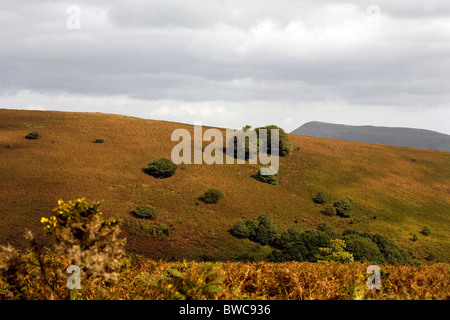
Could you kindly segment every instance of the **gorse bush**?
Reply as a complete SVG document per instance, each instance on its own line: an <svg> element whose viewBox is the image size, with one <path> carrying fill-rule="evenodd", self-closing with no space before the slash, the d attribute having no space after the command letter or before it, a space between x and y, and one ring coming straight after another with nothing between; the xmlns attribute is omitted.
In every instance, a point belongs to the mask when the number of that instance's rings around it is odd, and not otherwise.
<svg viewBox="0 0 450 320"><path fill-rule="evenodd" d="M99 276L107 280L116 280L122 263L121 259L124 252L124 241L118 238L120 231L119 222L116 218L108 219L102 219L102 213L99 209L101 202L95 202L89 205L84 198L66 203L59 199L58 206L53 211L54 215L50 216L49 218L43 217L40 222L44 225L44 230L55 238L54 248L57 253L70 258L71 264L79 266L88 276Z"/></svg>
<svg viewBox="0 0 450 320"><path fill-rule="evenodd" d="M138 218L143 219L154 219L159 216L158 210L151 206L147 205L138 205L132 212L132 214Z"/></svg>
<svg viewBox="0 0 450 320"><path fill-rule="evenodd" d="M24 137L27 139L32 140L39 139L41 137L39 132L35 131L33 131L31 132Z"/></svg>
<svg viewBox="0 0 450 320"><path fill-rule="evenodd" d="M153 160L152 160L144 170L146 173L156 178L165 179L163 178L168 178L174 175L176 170L178 166L170 160L165 158L158 158Z"/></svg>
<svg viewBox="0 0 450 320"><path fill-rule="evenodd" d="M210 189L208 189L204 194L201 199L204 202L210 204L214 204L218 202L220 200L224 198L224 197L223 193L220 190L212 188Z"/></svg>
<svg viewBox="0 0 450 320"><path fill-rule="evenodd" d="M1 247L0 272L0 279L5 284L0 291L0 297L16 296L21 299L29 299L37 294L46 296L52 299L59 298L80 298L91 294L95 285L97 291L107 292L106 283L113 284L118 278L123 269L123 260L125 240L118 238L120 230L118 225L119 221L114 218L110 219L104 219L99 209L100 201L89 205L83 198L65 203L61 199L50 217L42 217L41 221L47 234L51 237L53 248L48 249L38 242L31 232L27 232L26 236L31 248L28 252L19 254L15 247ZM81 270L81 290L68 290L66 283L68 276L65 271L69 265L75 265Z"/></svg>

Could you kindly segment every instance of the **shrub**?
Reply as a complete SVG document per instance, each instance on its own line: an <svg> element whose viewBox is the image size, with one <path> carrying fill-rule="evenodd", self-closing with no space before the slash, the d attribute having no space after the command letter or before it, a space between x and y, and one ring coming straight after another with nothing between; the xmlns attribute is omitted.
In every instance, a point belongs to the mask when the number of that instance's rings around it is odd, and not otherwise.
<svg viewBox="0 0 450 320"><path fill-rule="evenodd" d="M12 144L8 144L4 147L8 149L12 149L13 145Z"/></svg>
<svg viewBox="0 0 450 320"><path fill-rule="evenodd" d="M248 238L250 234L247 226L245 222L241 220L240 220L231 228L230 232L234 237L241 238Z"/></svg>
<svg viewBox="0 0 450 320"><path fill-rule="evenodd" d="M257 221L253 220L248 220L246 221L245 222L246 226L248 230L249 236L248 236L250 240L255 241L256 241L256 234L259 226Z"/></svg>
<svg viewBox="0 0 450 320"><path fill-rule="evenodd" d="M203 201L206 203L214 204L216 203L224 197L223 193L220 190L212 188L207 190L201 199Z"/></svg>
<svg viewBox="0 0 450 320"><path fill-rule="evenodd" d="M337 201L333 204L336 210L336 214L339 216L347 218L350 217L350 213L354 206L354 203L352 199L348 198L344 198Z"/></svg>
<svg viewBox="0 0 450 320"><path fill-rule="evenodd" d="M161 178L159 179L168 178L174 175L177 168L177 165L172 162L171 160L164 158L158 158L149 162L148 167L144 169L144 172L156 178Z"/></svg>
<svg viewBox="0 0 450 320"><path fill-rule="evenodd" d="M410 255L404 250L397 245L394 241L383 235L377 234L366 234L373 242L377 244L378 247L386 262L394 265L401 264L413 264Z"/></svg>
<svg viewBox="0 0 450 320"><path fill-rule="evenodd" d="M234 151L234 157L238 159L248 160L248 159L252 158L257 155L258 150L257 137L257 133L246 126L241 131L237 131L230 143L232 143L232 146L230 146ZM241 151L237 148L240 147L240 142L242 145L242 139L244 147L243 154L237 151ZM254 139L250 138L254 136Z"/></svg>
<svg viewBox="0 0 450 320"><path fill-rule="evenodd" d="M411 240L415 242L419 239L418 238L417 234L413 234L412 237L412 239Z"/></svg>
<svg viewBox="0 0 450 320"><path fill-rule="evenodd" d="M281 233L280 237L278 239L277 244L280 248L285 249L294 244L298 242L300 238L300 232L292 228L289 228Z"/></svg>
<svg viewBox="0 0 450 320"><path fill-rule="evenodd" d="M334 216L338 213L337 212L335 207L331 205L327 205L323 211L322 211L325 215L330 216Z"/></svg>
<svg viewBox="0 0 450 320"><path fill-rule="evenodd" d="M319 248L318 262L339 262L343 263L348 262L353 262L354 258L352 254L346 251L346 244L344 240L340 239L330 240L330 247Z"/></svg>
<svg viewBox="0 0 450 320"><path fill-rule="evenodd" d="M263 245L272 244L274 244L277 238L277 229L276 225L272 219L267 214L263 214L258 217L257 224L258 222L258 228L256 232L255 241Z"/></svg>
<svg viewBox="0 0 450 320"><path fill-rule="evenodd" d="M430 227L426 226L422 229L421 234L424 234L422 235L427 236L431 235L431 231Z"/></svg>
<svg viewBox="0 0 450 320"><path fill-rule="evenodd" d="M257 133L258 141L259 143L260 135L260 130L262 129L266 129L267 131L267 154L272 154L271 143L272 143L272 139L271 130L274 129L279 130L279 135L278 146L279 156L284 157L290 155L292 152L292 145L288 134L281 128L275 125L268 125L270 126L260 127L255 129L256 133ZM274 141L275 145L277 145L277 141Z"/></svg>
<svg viewBox="0 0 450 320"><path fill-rule="evenodd" d="M315 203L320 204L326 204L328 200L326 196L323 192L318 192L316 196L313 200Z"/></svg>
<svg viewBox="0 0 450 320"><path fill-rule="evenodd" d="M305 261L316 262L317 260L317 256L319 253L319 248L324 247L329 247L331 238L327 233L317 230L304 230L300 235L298 240L295 245L297 247Z"/></svg>
<svg viewBox="0 0 450 320"><path fill-rule="evenodd" d="M198 271L195 271L191 269L183 270L183 273L173 267L168 269L165 275L161 275L151 282L151 286L159 291L163 299L168 300L206 300L211 299L218 293L222 291L221 283L224 281L216 275L218 263L204 263Z"/></svg>
<svg viewBox="0 0 450 320"><path fill-rule="evenodd" d="M58 200L58 207L53 210L54 215L48 218L43 217L41 221L46 232L54 236L56 241L55 246L55 250L58 254L70 257L71 264L79 266L89 276L100 276L107 280L113 280L117 279L122 265L121 259L124 253L124 241L117 238L120 232L119 221L114 218L107 220L101 218L102 213L99 211L100 202L96 202L90 206L84 199L79 199L66 203Z"/></svg>
<svg viewBox="0 0 450 320"><path fill-rule="evenodd" d="M136 207L132 212L137 218L144 219L154 219L159 216L158 210L151 206L147 205L140 205Z"/></svg>
<svg viewBox="0 0 450 320"><path fill-rule="evenodd" d="M337 239L342 237L342 231L331 226L326 223L320 223L317 228L317 230L321 231L327 234L332 239Z"/></svg>
<svg viewBox="0 0 450 320"><path fill-rule="evenodd" d="M253 177L257 180L261 182L267 183L273 185L277 185L278 183L278 181L277 174L269 175L262 175L261 170L263 168L260 168L257 173ZM263 167L266 168L271 168L269 167Z"/></svg>
<svg viewBox="0 0 450 320"><path fill-rule="evenodd" d="M101 137L99 138L97 138L92 141L95 143L104 143L105 141L105 139Z"/></svg>
<svg viewBox="0 0 450 320"><path fill-rule="evenodd" d="M346 246L347 251L353 255L355 261L365 262L366 261L377 264L385 263L385 260L378 247L377 244L370 239L356 234L345 235L344 237L347 247Z"/></svg>
<svg viewBox="0 0 450 320"><path fill-rule="evenodd" d="M39 133L40 132L34 131L31 132L24 137L27 139L33 140L35 139L39 139L41 137Z"/></svg>

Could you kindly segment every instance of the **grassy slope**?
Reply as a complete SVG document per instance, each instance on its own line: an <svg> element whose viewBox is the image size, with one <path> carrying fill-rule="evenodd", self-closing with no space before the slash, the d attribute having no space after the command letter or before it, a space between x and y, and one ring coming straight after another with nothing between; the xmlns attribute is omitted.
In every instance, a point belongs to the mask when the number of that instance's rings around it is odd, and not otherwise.
<svg viewBox="0 0 450 320"><path fill-rule="evenodd" d="M281 229L296 227L300 229L314 228L322 221L341 229L354 228L390 236L406 249L412 248L421 260L431 251L441 260L450 261L450 153L426 150L386 146L291 135L294 150L298 145L302 149L281 160L278 186L263 184L250 177L257 169L258 165L188 165L186 170L179 169L172 178L161 180L152 178L141 171L151 159L162 156L169 158L175 142L170 141L172 130L187 127L192 133L192 126L177 123L139 119L119 115L8 110L0 109L0 243L21 244L25 227L41 234L40 217L49 215L57 200L84 197L89 201L104 200L102 207L105 215L117 214L131 218L129 212L139 204L151 204L161 212L157 221L176 228L170 237L164 240L155 240L148 236L134 236L124 228L128 249L157 258L195 259L201 257L225 259L247 252L264 255L270 248L260 248L248 241L233 238L227 231L239 218L256 218L262 213L269 213ZM349 225L349 219L331 218L320 213L322 206L315 204L311 200L319 190L326 192L332 200L349 196L357 202L352 216L366 221L353 225ZM198 200L205 190L212 187L220 189L226 197L216 205L207 205ZM31 141L23 137L32 130L39 130L42 139ZM427 224L433 229L430 237L422 236L419 232ZM104 137L107 141L102 144L91 143L96 137ZM420 239L412 243L410 233L416 233ZM4 148L8 143L13 145L11 149Z"/></svg>

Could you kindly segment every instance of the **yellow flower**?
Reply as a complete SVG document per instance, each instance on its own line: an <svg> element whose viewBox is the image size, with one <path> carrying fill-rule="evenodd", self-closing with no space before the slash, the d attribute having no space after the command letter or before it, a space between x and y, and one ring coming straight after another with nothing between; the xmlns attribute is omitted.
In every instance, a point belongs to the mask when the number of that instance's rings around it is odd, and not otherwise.
<svg viewBox="0 0 450 320"><path fill-rule="evenodd" d="M41 223L45 223L48 222L48 219L44 217L42 217L40 221Z"/></svg>

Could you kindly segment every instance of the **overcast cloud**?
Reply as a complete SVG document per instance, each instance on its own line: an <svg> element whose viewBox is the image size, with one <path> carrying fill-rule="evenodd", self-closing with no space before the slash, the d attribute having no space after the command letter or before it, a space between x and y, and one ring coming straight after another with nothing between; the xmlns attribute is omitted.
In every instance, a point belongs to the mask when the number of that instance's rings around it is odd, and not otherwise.
<svg viewBox="0 0 450 320"><path fill-rule="evenodd" d="M314 120L359 125L365 124L424 128L450 134L450 1L428 0L394 1L382 0L376 1L276 0L182 0L142 1L98 0L82 1L0 0L0 108L106 112L189 123L202 120L204 124L225 127L239 128L246 124L256 125L277 124L291 131L306 122ZM66 26L69 5L80 7L80 29L71 30Z"/></svg>

